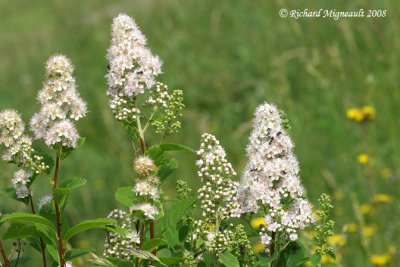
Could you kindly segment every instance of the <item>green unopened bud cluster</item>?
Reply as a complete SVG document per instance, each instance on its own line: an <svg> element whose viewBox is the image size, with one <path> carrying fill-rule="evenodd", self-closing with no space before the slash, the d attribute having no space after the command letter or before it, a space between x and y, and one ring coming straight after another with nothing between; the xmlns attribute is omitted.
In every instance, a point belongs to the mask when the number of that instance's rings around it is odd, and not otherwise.
<svg viewBox="0 0 400 267"><path fill-rule="evenodd" d="M326 245L329 237L334 235L333 234L334 221L328 219L331 209L333 209L333 206L329 197L327 194L322 194L318 200L320 208L316 211L319 221L318 225L315 228L316 233L313 239L317 246L316 253L321 255L328 254L333 254L333 248Z"/></svg>

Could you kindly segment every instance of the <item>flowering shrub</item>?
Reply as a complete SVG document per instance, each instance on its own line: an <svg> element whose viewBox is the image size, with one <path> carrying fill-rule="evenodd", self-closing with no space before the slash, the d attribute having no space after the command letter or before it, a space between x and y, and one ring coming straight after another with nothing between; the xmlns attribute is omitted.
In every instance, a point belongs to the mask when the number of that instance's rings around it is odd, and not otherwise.
<svg viewBox="0 0 400 267"><path fill-rule="evenodd" d="M333 249L325 244L332 235L333 222L328 220L329 211L332 207L327 196L323 195L320 201L321 209L314 215L299 176L299 165L293 151L293 144L287 132L289 125L286 116L272 104L264 103L257 108L254 120L254 127L247 150L248 162L239 181L235 171L218 139L210 133L203 133L198 151L181 144L166 143L166 138L180 130L180 119L184 107L182 90L169 90L168 86L158 81L157 77L161 72L161 60L147 48L145 38L132 18L122 14L113 19L111 45L107 54L109 65L107 74L109 106L116 120L120 122L132 139L135 158L131 165L134 172L133 184L118 188L115 197L126 209L111 211L108 217L89 220L70 226L66 221L64 213L67 200L73 189L83 186L87 181L79 177L68 181L58 175L62 161L84 143L73 122L85 117L87 106L76 89L72 63L64 55L56 55L50 58L46 65L46 79L38 97L41 106L40 111L33 115L30 124L34 139L28 136L21 115L16 110L6 110L0 113L0 143L5 147L2 159L17 166L12 181L12 188L1 190L3 194L27 205L30 212L18 212L1 215L0 223L7 228L0 244L0 249L5 267L15 266L30 259L21 257L24 244L31 246L41 254L43 266L72 266L74 258L93 252L89 249L78 249L71 247L70 239L81 232L91 229L104 229L106 234L103 254L92 254L91 264L97 266L299 266L307 262L318 267L324 255L334 256ZM183 153L197 153L198 178L202 185L196 194L185 181L177 181L177 197L168 203L160 185L178 168L177 160L167 154L171 151L179 151ZM317 248L312 256L308 254L300 231L311 226L318 218L323 219L316 224L315 244ZM38 177L47 179L53 194L43 196L37 205L33 198L33 184ZM146 132L151 129L160 136L160 144L149 145L146 141ZM17 240L12 259L7 255L2 241ZM32 144L43 141L51 155L34 149Z"/></svg>

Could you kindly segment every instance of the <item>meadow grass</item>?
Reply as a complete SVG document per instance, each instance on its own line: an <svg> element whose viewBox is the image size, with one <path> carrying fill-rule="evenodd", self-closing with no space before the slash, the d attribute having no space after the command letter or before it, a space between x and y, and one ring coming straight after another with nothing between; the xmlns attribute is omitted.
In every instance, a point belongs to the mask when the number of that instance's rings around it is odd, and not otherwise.
<svg viewBox="0 0 400 267"><path fill-rule="evenodd" d="M118 187L133 184L131 143L121 126L113 118L107 104L105 74L107 70L105 55L110 39L110 22L117 13L124 12L134 17L147 37L152 51L164 60L162 80L171 88L184 90L186 106L182 131L169 141L177 140L194 148L198 146L201 133L210 132L216 135L225 147L229 158L239 173L246 163L244 152L255 107L265 101L275 103L287 113L292 128L290 133L296 145L295 152L300 162L302 179L311 200L315 201L321 193L327 192L334 196L336 229L339 234L347 223L361 224L356 218L360 208L355 203L370 203L372 196L379 193L393 196L394 200L389 203L370 204L372 211L361 216L367 225L373 225L377 230L369 239L358 232L346 234L346 245L338 249L343 266L369 266L371 255L386 253L390 247L400 244L400 228L398 220L400 214L399 187L399 163L400 78L398 66L400 61L400 3L387 1L304 1L300 4L289 1L244 0L228 1L192 0L92 1L25 1L1 0L0 8L0 109L15 108L21 112L26 121L40 107L34 99L44 80L44 63L53 53L62 53L71 58L76 68L76 77L82 97L88 101L90 113L77 125L81 134L87 138L85 145L74 153L64 165L60 173L62 179L80 176L88 179L88 186L73 195L68 211L71 222L89 218L104 216L118 205L114 199L114 193ZM322 8L342 10L375 9L387 9L387 18L331 19L282 19L277 15L280 8L295 9L315 9ZM165 191L174 194L175 178L187 179L196 189L198 184L193 156L179 155L180 169L165 185ZM346 119L346 109L370 105L376 109L376 118L370 121L359 123ZM101 250L103 236L97 232L80 237ZM9 186L12 169L2 162L0 187ZM1 197L0 208L6 212L16 209L16 204ZM364 165L357 162L357 155L367 153L371 160ZM392 252L389 266L398 266L400 259L398 254ZM39 186L35 198L43 194Z"/></svg>

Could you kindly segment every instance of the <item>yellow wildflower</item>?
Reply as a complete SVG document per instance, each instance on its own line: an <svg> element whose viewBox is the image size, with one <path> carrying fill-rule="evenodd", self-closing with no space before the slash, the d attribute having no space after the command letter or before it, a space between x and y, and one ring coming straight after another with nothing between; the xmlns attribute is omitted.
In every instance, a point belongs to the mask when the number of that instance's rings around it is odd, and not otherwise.
<svg viewBox="0 0 400 267"><path fill-rule="evenodd" d="M388 251L389 254L392 255L396 254L396 250L397 251L395 246L394 245L390 245Z"/></svg>
<svg viewBox="0 0 400 267"><path fill-rule="evenodd" d="M322 255L321 262L321 263L326 264L332 264L336 263L336 260L335 259L328 255Z"/></svg>
<svg viewBox="0 0 400 267"><path fill-rule="evenodd" d="M371 106L363 106L361 110L364 117L364 118L372 120L375 118L376 114L375 108Z"/></svg>
<svg viewBox="0 0 400 267"><path fill-rule="evenodd" d="M368 154L363 153L359 155L358 154L357 160L359 163L364 165L369 163L371 160Z"/></svg>
<svg viewBox="0 0 400 267"><path fill-rule="evenodd" d="M355 108L350 108L352 109L348 109L346 113L347 117L349 120L353 120L359 122L363 121L364 119L364 112L363 114L362 110Z"/></svg>
<svg viewBox="0 0 400 267"><path fill-rule="evenodd" d="M370 213L372 211L372 207L368 204L364 204L362 205L361 205L359 210L362 215L364 215Z"/></svg>
<svg viewBox="0 0 400 267"><path fill-rule="evenodd" d="M365 237L370 237L375 233L377 229L376 226L368 225L370 226L365 226L362 230L362 235Z"/></svg>
<svg viewBox="0 0 400 267"><path fill-rule="evenodd" d="M311 261L307 261L306 263L305 261L305 267L313 267L313 263L312 265Z"/></svg>
<svg viewBox="0 0 400 267"><path fill-rule="evenodd" d="M344 196L343 192L339 191L336 191L334 194L334 199L337 201L339 201L343 199L344 197Z"/></svg>
<svg viewBox="0 0 400 267"><path fill-rule="evenodd" d="M253 252L256 254L257 254L264 251L265 249L265 245L262 243L259 243L255 244L252 248Z"/></svg>
<svg viewBox="0 0 400 267"><path fill-rule="evenodd" d="M373 263L375 265L382 266L387 264L390 260L390 255L386 254L373 254L370 258L371 263Z"/></svg>
<svg viewBox="0 0 400 267"><path fill-rule="evenodd" d="M391 202L393 201L393 197L389 195L385 194L377 194L373 196L373 202L378 203L386 203Z"/></svg>
<svg viewBox="0 0 400 267"><path fill-rule="evenodd" d="M346 237L343 235L339 234L335 234L335 235L329 237L327 241L328 243L329 244L333 246L340 246L340 247L345 245L346 243Z"/></svg>
<svg viewBox="0 0 400 267"><path fill-rule="evenodd" d="M264 217L258 217L253 219L252 219L250 223L253 228L254 229L258 230L261 225L266 225Z"/></svg>
<svg viewBox="0 0 400 267"><path fill-rule="evenodd" d="M355 233L358 229L358 225L354 223L350 223L350 224L345 225L345 231L349 233Z"/></svg>

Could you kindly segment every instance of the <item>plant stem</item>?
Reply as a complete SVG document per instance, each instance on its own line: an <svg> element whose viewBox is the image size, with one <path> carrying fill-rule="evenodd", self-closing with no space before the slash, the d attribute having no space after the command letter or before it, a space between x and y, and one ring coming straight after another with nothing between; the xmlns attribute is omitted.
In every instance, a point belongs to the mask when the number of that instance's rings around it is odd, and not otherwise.
<svg viewBox="0 0 400 267"><path fill-rule="evenodd" d="M60 266L63 267L65 266L65 262L64 251L62 236L61 225L62 224L61 219L61 215L59 205L55 195L55 190L57 187L57 183L59 170L60 162L60 150L57 154L56 159L56 165L54 174L53 185L53 196L55 207L56 216L57 236L59 246L59 250Z"/></svg>
<svg viewBox="0 0 400 267"><path fill-rule="evenodd" d="M43 262L43 266L46 267L47 265L45 251L45 244L42 238L40 237L39 236L41 250ZM33 199L31 194L29 194L29 199L31 206L32 214L36 214L33 202Z"/></svg>
<svg viewBox="0 0 400 267"><path fill-rule="evenodd" d="M21 242L22 241L18 240L18 246L17 257L16 261L14 265L14 267L17 267L18 265L21 253L21 248L22 250L21 246Z"/></svg>
<svg viewBox="0 0 400 267"><path fill-rule="evenodd" d="M5 267L10 267L10 263L8 259L3 246L1 240L0 243L0 251L4 261Z"/></svg>

